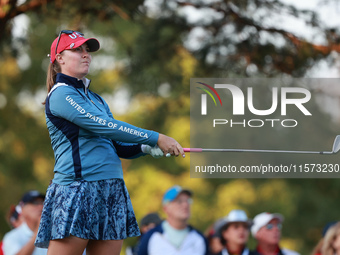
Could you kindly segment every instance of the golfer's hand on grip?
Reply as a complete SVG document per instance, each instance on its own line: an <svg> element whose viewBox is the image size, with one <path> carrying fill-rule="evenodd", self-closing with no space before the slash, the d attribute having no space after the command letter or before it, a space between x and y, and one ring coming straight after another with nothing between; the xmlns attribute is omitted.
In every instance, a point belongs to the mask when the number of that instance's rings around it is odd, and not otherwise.
<svg viewBox="0 0 340 255"><path fill-rule="evenodd" d="M159 136L157 144L164 153L164 155L170 154L175 156L182 155L183 159L185 156L185 154L181 145L174 139L165 135L161 134L159 134Z"/></svg>

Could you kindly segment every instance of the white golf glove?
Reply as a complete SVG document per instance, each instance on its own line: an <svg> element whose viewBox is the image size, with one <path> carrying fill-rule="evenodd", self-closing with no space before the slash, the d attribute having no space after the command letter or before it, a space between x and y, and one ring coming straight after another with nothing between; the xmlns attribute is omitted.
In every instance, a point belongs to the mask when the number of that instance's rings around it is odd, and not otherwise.
<svg viewBox="0 0 340 255"><path fill-rule="evenodd" d="M145 153L150 154L152 157L157 158L163 157L164 155L163 151L157 146L159 145L157 145L153 147L150 147L152 146L142 144L141 147L142 152Z"/></svg>

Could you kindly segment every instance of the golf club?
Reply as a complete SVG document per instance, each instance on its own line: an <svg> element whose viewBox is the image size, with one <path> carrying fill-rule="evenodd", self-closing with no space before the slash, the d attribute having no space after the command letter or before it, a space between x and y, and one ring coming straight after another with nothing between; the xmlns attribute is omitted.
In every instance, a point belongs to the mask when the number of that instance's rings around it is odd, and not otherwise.
<svg viewBox="0 0 340 255"><path fill-rule="evenodd" d="M340 135L337 135L333 143L332 151L298 151L278 150L265 150L245 149L216 149L196 148L183 148L185 153L186 152L244 152L265 153L288 153L309 154L318 154L329 155L338 153L340 149Z"/></svg>

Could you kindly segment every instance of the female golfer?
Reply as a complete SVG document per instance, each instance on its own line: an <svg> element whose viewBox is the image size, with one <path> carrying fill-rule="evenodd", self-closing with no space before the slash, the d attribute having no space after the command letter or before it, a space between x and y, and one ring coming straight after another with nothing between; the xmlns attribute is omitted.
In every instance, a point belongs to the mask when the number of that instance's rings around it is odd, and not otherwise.
<svg viewBox="0 0 340 255"><path fill-rule="evenodd" d="M134 158L148 153L155 157L166 155L185 156L182 147L172 138L156 132L136 127L124 122L114 119L105 100L89 89L91 81L84 77L88 74L92 58L90 52L97 51L100 47L99 42L94 38L85 39L82 33L70 30L62 30L51 45L50 62L47 77L47 85L48 95L45 102L46 121L55 157L54 176L53 182L48 187L39 229L35 244L38 247L48 248L48 255L81 255L86 247L87 254L103 255L112 254L120 254L123 239L140 235L128 192L124 183L121 162L119 157L128 158Z"/></svg>

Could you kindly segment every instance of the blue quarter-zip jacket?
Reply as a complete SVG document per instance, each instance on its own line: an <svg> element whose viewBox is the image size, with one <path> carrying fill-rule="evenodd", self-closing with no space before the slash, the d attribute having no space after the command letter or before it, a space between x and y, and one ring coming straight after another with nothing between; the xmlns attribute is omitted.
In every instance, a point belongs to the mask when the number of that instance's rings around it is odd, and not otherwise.
<svg viewBox="0 0 340 255"><path fill-rule="evenodd" d="M67 185L76 180L96 181L100 180L116 178L123 178L123 173L121 163L119 157L128 158L134 158L145 154L141 153L140 144L146 144L152 146L157 144L159 134L156 132L139 128L124 122L115 120L107 104L102 97L89 90L90 80L83 81L73 77L58 73L56 83L51 90L47 97L45 108L46 122L50 137L55 158L54 175L53 182L62 185Z"/></svg>

